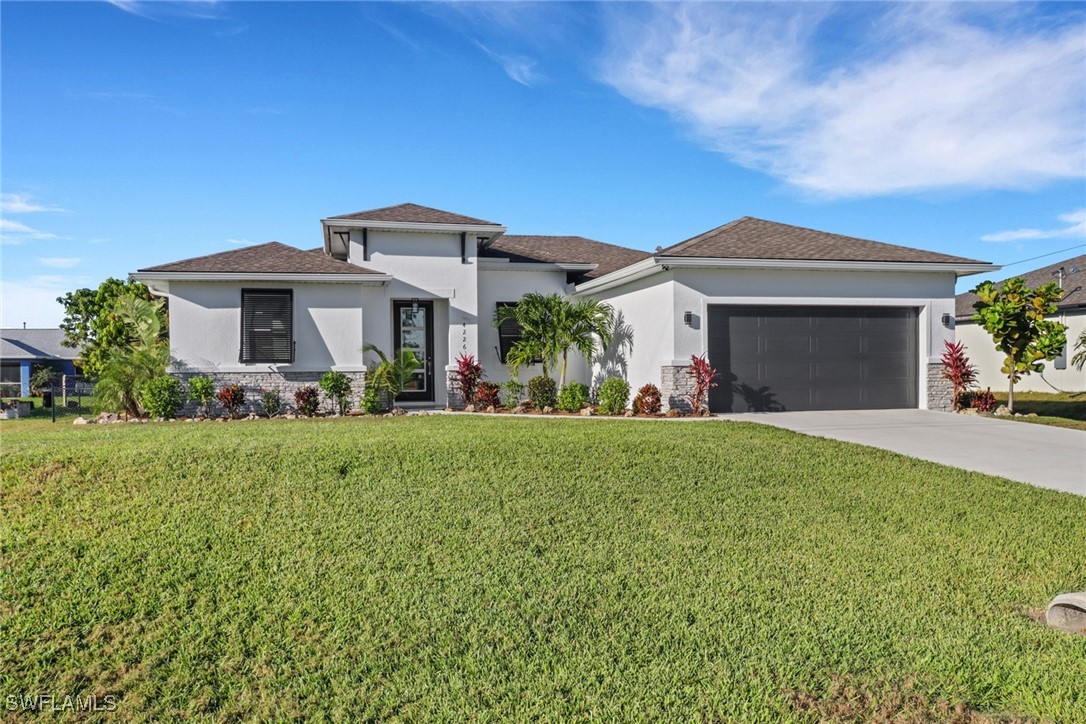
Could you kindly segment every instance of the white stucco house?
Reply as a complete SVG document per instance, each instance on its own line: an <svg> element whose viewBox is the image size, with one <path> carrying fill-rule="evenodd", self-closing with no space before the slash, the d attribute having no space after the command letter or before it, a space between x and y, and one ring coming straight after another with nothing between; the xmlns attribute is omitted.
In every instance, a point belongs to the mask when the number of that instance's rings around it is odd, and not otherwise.
<svg viewBox="0 0 1086 724"><path fill-rule="evenodd" d="M493 328L492 319L498 305L513 304L527 291L593 297L613 305L623 327L614 346L591 364L573 364L571 378L594 384L607 374L623 374L634 389L651 382L659 386L666 405L684 407L690 356L706 353L722 376L709 401L714 411L895 408L946 408L949 395L937 369L944 340L952 339L956 278L999 268L984 262L745 217L651 253L573 236L513 235L501 224L410 203L321 219L323 246L306 251L274 242L141 269L131 275L169 300L174 374L205 374L250 388L278 386L288 401L295 386L314 383L322 373L335 368L353 377L361 393L368 361L360 350L366 342L387 350L411 347L426 364L400 403L440 407L457 401L450 379L458 354L475 354L493 382L510 378L502 359L517 330ZM539 372L521 370L521 381Z"/></svg>
<svg viewBox="0 0 1086 724"><path fill-rule="evenodd" d="M1014 387L1020 391L1053 392L1058 391L1077 392L1086 391L1086 368L1078 371L1071 363L1075 343L1086 328L1086 255L1081 255L1015 276L1021 276L1031 288L1050 282L1058 282L1064 290L1064 296L1057 306L1057 313L1049 318L1060 322L1068 327L1066 332L1068 344L1061 356L1044 364L1044 371L1023 377ZM978 370L978 384L980 388L990 388L994 391L1004 391L1008 385L1008 379L999 372L1003 361L989 334L971 319L977 296L967 291L956 298L957 339L964 344L968 356Z"/></svg>

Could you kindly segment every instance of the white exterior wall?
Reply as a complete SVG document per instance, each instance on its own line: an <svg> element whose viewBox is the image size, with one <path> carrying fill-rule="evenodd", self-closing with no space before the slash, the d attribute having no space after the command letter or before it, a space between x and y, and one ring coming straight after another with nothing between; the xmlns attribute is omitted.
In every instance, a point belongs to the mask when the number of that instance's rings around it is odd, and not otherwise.
<svg viewBox="0 0 1086 724"><path fill-rule="evenodd" d="M516 302L520 297L529 292L566 294L565 271L531 271L482 268L479 273L478 307L479 313L479 351L477 356L485 371L487 380L500 383L513 378L508 368L500 362L497 350L499 343L498 332L493 326L493 316L498 302ZM590 384L588 366L578 352L571 350L567 370L567 379ZM518 376L522 383L543 372L540 364L520 368ZM552 375L557 381L561 368L553 370Z"/></svg>
<svg viewBox="0 0 1086 724"><path fill-rule="evenodd" d="M704 353L708 347L707 313L709 305L728 304L775 305L832 305L913 307L919 309L919 401L926 408L927 382L924 371L928 364L939 361L944 340L953 339L953 330L944 327L940 319L944 313L953 315L955 274L951 273L932 273L751 269L687 269L663 272L593 296L614 305L636 330L631 358L629 380L633 388L650 381L660 386L660 367L670 365L688 365L691 355ZM685 311L694 313L694 323L689 327L682 322Z"/></svg>
<svg viewBox="0 0 1086 724"><path fill-rule="evenodd" d="M1073 313L1064 313L1050 318L1068 326L1067 335L1068 343L1066 369L1057 370L1054 362L1046 362L1043 373L1033 373L1021 379L1015 386L1015 390L1043 392L1067 391L1072 392L1086 391L1086 368L1077 371L1071 363L1071 359L1074 355L1074 344L1086 328L1086 310L1077 310ZM989 334L976 323L958 321L956 329L957 339L965 344L967 357L978 367L978 384L981 389L990 388L994 391L1007 391L1008 379L1000 373L1003 360Z"/></svg>
<svg viewBox="0 0 1086 724"><path fill-rule="evenodd" d="M171 354L181 369L203 372L267 372L272 364L243 364L238 361L241 342L241 289L246 288L293 289L295 360L293 364L276 364L275 368L282 371L300 372L336 370L351 372L364 371L361 349L365 330L362 310L373 306L384 294L383 287L355 284L272 282L193 282L171 281L169 302Z"/></svg>
<svg viewBox="0 0 1086 724"><path fill-rule="evenodd" d="M674 349L675 313L673 272L664 272L589 296L613 305L621 324L632 327L632 342L628 349L619 352L624 356L627 373L626 378L634 392L646 383L661 385L661 366L671 364L670 360L675 356ZM593 372L598 375L602 372L598 369ZM681 325L681 313L678 320Z"/></svg>

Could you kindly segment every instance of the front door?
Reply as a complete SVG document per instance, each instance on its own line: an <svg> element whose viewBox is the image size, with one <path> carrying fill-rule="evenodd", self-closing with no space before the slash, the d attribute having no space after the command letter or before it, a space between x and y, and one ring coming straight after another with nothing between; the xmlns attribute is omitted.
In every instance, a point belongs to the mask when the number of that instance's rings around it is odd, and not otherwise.
<svg viewBox="0 0 1086 724"><path fill-rule="evenodd" d="M434 401L433 342L433 303L416 301L393 301L394 325L394 351L411 350L422 364L397 398L398 401Z"/></svg>

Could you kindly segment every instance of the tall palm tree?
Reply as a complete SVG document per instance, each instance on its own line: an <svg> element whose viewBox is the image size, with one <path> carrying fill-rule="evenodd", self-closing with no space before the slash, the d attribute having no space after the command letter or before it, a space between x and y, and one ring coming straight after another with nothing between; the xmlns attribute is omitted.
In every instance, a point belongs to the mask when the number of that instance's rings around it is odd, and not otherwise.
<svg viewBox="0 0 1086 724"><path fill-rule="evenodd" d="M125 327L128 339L126 343L110 350L95 387L96 408L103 410L122 410L131 415L139 415L140 409L138 397L141 388L147 381L164 374L170 359L170 350L162 314L163 300L148 301L133 295L127 295L118 299L115 305L114 312Z"/></svg>

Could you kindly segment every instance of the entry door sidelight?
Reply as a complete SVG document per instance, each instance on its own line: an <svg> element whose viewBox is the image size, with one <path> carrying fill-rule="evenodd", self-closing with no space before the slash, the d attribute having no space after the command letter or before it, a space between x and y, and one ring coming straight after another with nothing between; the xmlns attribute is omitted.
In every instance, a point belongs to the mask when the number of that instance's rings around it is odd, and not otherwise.
<svg viewBox="0 0 1086 724"><path fill-rule="evenodd" d="M413 376L396 400L403 401L434 401L433 326L433 302L393 301L394 325L394 351L411 350L423 365Z"/></svg>

